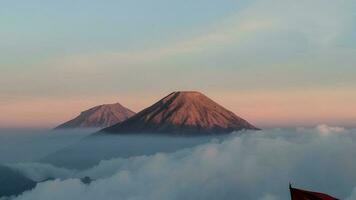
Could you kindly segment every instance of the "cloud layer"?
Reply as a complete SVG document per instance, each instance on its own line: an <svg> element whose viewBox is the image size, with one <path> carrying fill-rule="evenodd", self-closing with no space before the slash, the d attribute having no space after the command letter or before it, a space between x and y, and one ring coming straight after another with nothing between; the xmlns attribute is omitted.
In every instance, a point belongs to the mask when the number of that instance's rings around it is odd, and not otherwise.
<svg viewBox="0 0 356 200"><path fill-rule="evenodd" d="M323 125L312 129L275 129L252 133L248 132L242 135L235 134L221 141L215 140L196 147L184 149L173 153L160 153L150 156L131 157L126 159L120 158L104 161L92 168L84 171L77 171L52 168L48 166L42 166L43 169L38 171L36 176L30 171L31 166L23 167L22 171L30 177L39 177L44 168L59 179L39 184L34 190L27 192L15 199L21 200L62 199L121 199L126 200L195 199L271 199L276 200L288 199L288 183L292 182L295 186L318 191L323 191L343 199L355 199L354 191L356 176L354 172L356 165L354 157L356 153L356 131ZM89 176L96 180L89 185L83 184L78 178Z"/></svg>

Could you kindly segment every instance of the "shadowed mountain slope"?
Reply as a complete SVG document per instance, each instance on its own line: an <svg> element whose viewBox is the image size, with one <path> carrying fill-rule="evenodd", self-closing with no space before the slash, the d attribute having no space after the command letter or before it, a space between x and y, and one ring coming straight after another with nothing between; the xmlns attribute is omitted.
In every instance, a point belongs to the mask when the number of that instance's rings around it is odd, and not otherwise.
<svg viewBox="0 0 356 200"><path fill-rule="evenodd" d="M5 196L9 196L18 195L27 190L33 189L36 185L36 182L35 182L21 174L21 173L6 166L0 165L0 199Z"/></svg>

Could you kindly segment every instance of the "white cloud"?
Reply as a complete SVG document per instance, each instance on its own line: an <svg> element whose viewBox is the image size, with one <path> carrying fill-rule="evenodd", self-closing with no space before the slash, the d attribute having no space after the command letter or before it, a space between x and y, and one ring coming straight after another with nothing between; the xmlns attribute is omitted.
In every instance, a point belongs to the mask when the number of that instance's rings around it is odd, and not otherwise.
<svg viewBox="0 0 356 200"><path fill-rule="evenodd" d="M345 128L341 127L335 127L329 126L325 124L321 124L323 125L319 125L315 128L319 131L319 133L326 135L334 133L342 133L346 132Z"/></svg>
<svg viewBox="0 0 356 200"><path fill-rule="evenodd" d="M309 128L299 127L297 128L297 132L299 132L303 133L307 132L311 134L311 133L315 133L315 132L322 136L326 136L331 135L343 133L349 133L349 130L346 129L342 127L332 126L330 126L326 124L320 124L315 127L316 128L311 129Z"/></svg>
<svg viewBox="0 0 356 200"><path fill-rule="evenodd" d="M85 53L66 56L59 56L33 65L40 66L37 72L25 70L20 73L14 71L0 79L3 85L12 85L11 90L5 88L3 93L10 93L19 96L26 94L61 96L70 95L83 95L103 93L115 94L132 91L162 91L162 83L170 82L165 90L180 88L191 88L206 89L207 85L212 84L217 85L217 89L253 89L270 86L274 88L291 86L298 87L302 84L316 85L321 82L329 81L333 83L343 81L347 83L352 82L352 74L355 50L351 48L345 48L337 41L345 39L345 35L350 34L350 28L354 23L354 15L351 10L352 1L335 1L315 0L311 1L273 0L256 0L242 9L220 21L213 24L198 28L192 32L201 34L195 34L182 39L173 38L168 42L151 47L125 51L100 51L90 54ZM341 68L335 77L332 71L337 68ZM265 76L255 76L260 72ZM320 70L327 68L332 70ZM295 76L291 77L292 72Z"/></svg>
<svg viewBox="0 0 356 200"><path fill-rule="evenodd" d="M345 199L348 200L356 200L356 187L352 192L352 194L347 198Z"/></svg>
<svg viewBox="0 0 356 200"><path fill-rule="evenodd" d="M247 199L288 199L288 183L292 182L295 186L328 193L341 198L349 196L354 186L356 163L353 158L356 152L356 130L343 134L336 134L332 137L323 137L315 128L295 131L282 129L268 130L257 133L246 133L242 135L233 135L222 141L213 141L199 146L178 151L174 153L160 153L150 156L133 157L126 159L120 158L102 162L91 169L75 173L72 177L77 178L85 176L90 176L97 180L88 185L84 185L77 179L71 179L51 181L39 184L34 190L25 193L17 198L21 200L62 199L121 199L125 200L176 199Z"/></svg>
<svg viewBox="0 0 356 200"><path fill-rule="evenodd" d="M114 66L114 69L118 69L136 66L147 66L154 67L150 63L155 62L178 55L182 55L196 53L204 53L207 51L218 51L220 46L239 46L239 42L246 40L254 41L259 38L270 34L275 35L288 34L290 41L304 39L309 48L323 48L333 46L337 40L344 36L345 32L349 31L349 27L353 24L353 14L351 8L352 2L344 1L333 1L317 0L311 1L303 0L299 1L285 0L257 0L243 10L228 18L219 25L215 25L199 36L197 36L180 41L175 41L169 44L161 45L160 47L138 51L128 52L108 52L101 54L74 56L67 59L61 59L58 64L61 69L66 68L71 71L75 68L82 72L82 69L97 69L97 67ZM276 47L279 45L278 41L273 41ZM258 48L252 41L252 48ZM293 37L297 34L297 38Z"/></svg>
<svg viewBox="0 0 356 200"><path fill-rule="evenodd" d="M267 194L267 195L260 199L261 200L278 200L279 198L273 195Z"/></svg>
<svg viewBox="0 0 356 200"><path fill-rule="evenodd" d="M53 166L49 164L39 163L17 163L15 164L8 164L7 166L22 172L22 174L34 181L39 182L45 180L49 178L59 178L64 179L72 177L75 175L76 171L74 170L67 169Z"/></svg>

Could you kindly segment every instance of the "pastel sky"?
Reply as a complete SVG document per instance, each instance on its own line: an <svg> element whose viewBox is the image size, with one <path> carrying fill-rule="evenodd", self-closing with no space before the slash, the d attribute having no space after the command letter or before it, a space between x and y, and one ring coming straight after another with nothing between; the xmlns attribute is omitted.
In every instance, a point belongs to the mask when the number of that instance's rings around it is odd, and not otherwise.
<svg viewBox="0 0 356 200"><path fill-rule="evenodd" d="M109 0L103 1L71 0L51 1L39 0L17 1L4 0L0 8L0 128L21 127L52 127L75 116L81 111L98 104L119 102L135 111L139 111L172 91L181 90L199 90L242 117L261 127L308 126L324 124L356 127L356 0L174 0Z"/></svg>

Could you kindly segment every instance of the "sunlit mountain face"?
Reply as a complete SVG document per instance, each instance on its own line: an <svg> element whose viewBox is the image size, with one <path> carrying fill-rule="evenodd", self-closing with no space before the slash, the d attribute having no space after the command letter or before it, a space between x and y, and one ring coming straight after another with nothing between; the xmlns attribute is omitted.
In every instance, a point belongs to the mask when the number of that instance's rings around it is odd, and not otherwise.
<svg viewBox="0 0 356 200"><path fill-rule="evenodd" d="M236 200L337 199L356 200L356 111L356 66L356 1L292 0L205 0L183 1L161 0L140 1L134 0L104 1L70 0L52 1L1 1L0 13L0 200L211 200Z"/></svg>
<svg viewBox="0 0 356 200"><path fill-rule="evenodd" d="M356 82L354 76L356 72L355 64L356 30L354 0L326 2L322 0L293 2L282 0L229 0L217 1L211 0L186 2L157 0L146 2L109 0L104 4L97 0L91 1L79 0L74 3L68 0L44 3L38 0L30 0L25 3L7 2L0 10L2 22L2 43L0 47L0 127L11 128L52 128L75 117L82 111L95 106L112 102L118 102L133 111L138 112L147 107L172 91L189 90L200 91L229 110L245 118L260 128L311 126L324 123L336 126L354 127L356 116L350 109L354 107Z"/></svg>
<svg viewBox="0 0 356 200"><path fill-rule="evenodd" d="M118 103L113 104L106 104L93 107L80 113L80 115L62 124L58 125L55 129L66 129L87 128L99 128L97 129L109 127L121 122L129 118L135 114L134 112L125 107Z"/></svg>
<svg viewBox="0 0 356 200"><path fill-rule="evenodd" d="M172 93L135 115L129 119L122 122L101 130L102 134L131 134L140 133L145 134L149 133L153 134L176 135L206 135L230 133L234 131L245 130L259 130L257 128L245 120L237 116L237 115L221 106L200 92L194 91L180 91Z"/></svg>

